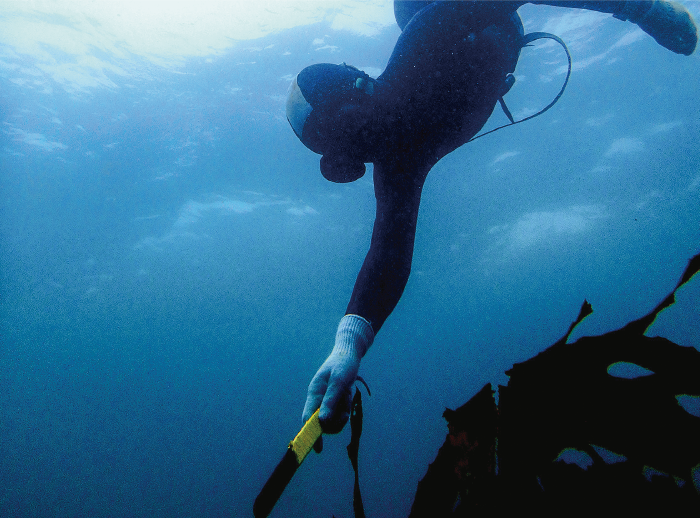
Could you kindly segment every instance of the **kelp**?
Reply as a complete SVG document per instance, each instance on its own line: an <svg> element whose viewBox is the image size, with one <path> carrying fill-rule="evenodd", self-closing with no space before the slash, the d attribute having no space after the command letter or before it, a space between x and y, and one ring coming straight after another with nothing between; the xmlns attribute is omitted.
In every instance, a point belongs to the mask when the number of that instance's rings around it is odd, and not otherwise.
<svg viewBox="0 0 700 518"><path fill-rule="evenodd" d="M683 347L664 338L643 335L661 311L675 302L675 292L700 270L700 253L691 259L676 288L651 312L617 330L599 336L583 337L567 345L571 332L593 309L585 300L578 317L560 340L534 357L510 368L508 385L499 387L498 406L490 383L459 409L445 411L449 434L416 491L411 518L537 512L541 514L557 514L595 512L662 512L666 515L700 508L700 488L694 487L700 474L700 418L686 411L680 401L700 396L700 352L692 347ZM614 367L622 362L643 367L648 374L631 378L614 375Z"/></svg>

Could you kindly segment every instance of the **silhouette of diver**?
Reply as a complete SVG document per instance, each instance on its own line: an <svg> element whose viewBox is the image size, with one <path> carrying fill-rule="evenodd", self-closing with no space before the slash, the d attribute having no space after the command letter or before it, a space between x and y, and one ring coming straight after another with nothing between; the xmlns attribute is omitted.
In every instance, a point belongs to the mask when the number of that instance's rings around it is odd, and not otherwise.
<svg viewBox="0 0 700 518"><path fill-rule="evenodd" d="M297 137L311 150L322 155L320 166L323 177L335 182L355 181L365 173L365 163L374 163L373 177L376 202L376 214L370 248L357 278L345 315L340 321L333 350L309 384L303 416L304 422L320 407L320 422L325 433L338 433L348 421L354 387L361 359L402 295L410 273L421 192L428 172L439 160L471 139L485 124L500 97L508 91L523 42L523 27L516 9L526 3L588 9L612 14L617 18L635 23L663 46L677 53L691 55L697 43L697 29L689 12L679 4L662 0L646 1L394 1L395 17L402 31L384 72L376 79L349 65L316 64L303 69L291 83L287 104L287 117ZM317 451L323 447L319 439Z"/></svg>

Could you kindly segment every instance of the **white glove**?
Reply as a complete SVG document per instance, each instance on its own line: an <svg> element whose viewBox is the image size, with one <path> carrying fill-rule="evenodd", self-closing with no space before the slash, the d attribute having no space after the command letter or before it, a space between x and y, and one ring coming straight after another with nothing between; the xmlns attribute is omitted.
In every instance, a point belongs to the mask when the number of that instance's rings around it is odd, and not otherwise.
<svg viewBox="0 0 700 518"><path fill-rule="evenodd" d="M319 417L324 433L336 433L340 432L349 419L352 399L354 392L354 384L357 378L361 358L366 354L374 339L374 333L369 322L358 315L345 315L341 320L336 334L335 345L331 353L319 369L309 384L306 402L302 417L304 423L309 419L317 409L321 408ZM319 452L322 446L320 440L314 449Z"/></svg>

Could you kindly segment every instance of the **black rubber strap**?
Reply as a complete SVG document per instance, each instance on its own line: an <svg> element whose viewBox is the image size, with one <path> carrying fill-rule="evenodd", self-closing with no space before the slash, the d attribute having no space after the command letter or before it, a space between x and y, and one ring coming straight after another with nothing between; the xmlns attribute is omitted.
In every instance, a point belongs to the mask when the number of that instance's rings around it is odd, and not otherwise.
<svg viewBox="0 0 700 518"><path fill-rule="evenodd" d="M511 122L476 136L469 140L467 143L506 127L514 125L531 119L542 114L551 108L562 96L567 85L571 74L572 66L571 56L565 43L559 37L549 33L541 32L534 32L524 36L523 45L524 46L533 41L540 39L551 39L559 43L565 50L568 61L568 68L565 80L559 92L552 102L549 103L546 107L534 114L517 121L514 121L508 110L502 97L498 99L500 103Z"/></svg>
<svg viewBox="0 0 700 518"><path fill-rule="evenodd" d="M352 403L352 407L350 420L351 430L351 439L350 443L347 447L349 457L355 473L355 477L353 499L353 506L355 518L365 518L364 510L361 495L359 481L358 464L359 442L362 431L362 425L363 417L361 395L360 390L356 389Z"/></svg>

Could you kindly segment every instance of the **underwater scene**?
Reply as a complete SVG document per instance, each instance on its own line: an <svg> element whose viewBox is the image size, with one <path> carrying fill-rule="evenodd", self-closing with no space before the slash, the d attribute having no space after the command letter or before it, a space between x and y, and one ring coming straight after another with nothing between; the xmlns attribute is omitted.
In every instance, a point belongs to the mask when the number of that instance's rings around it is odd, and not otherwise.
<svg viewBox="0 0 700 518"><path fill-rule="evenodd" d="M159 1L0 0L0 517L196 517L252 516L253 502L300 428L308 383L329 354L370 242L376 212L371 163L360 180L343 184L328 182L319 171L319 156L300 143L285 115L286 92L298 72L312 64L346 62L376 78L384 69L401 32L390 0ZM518 9L526 33L545 31L562 38L572 57L571 77L560 100L542 115L461 146L433 166L423 189L411 274L402 298L363 359L359 373L372 391L362 393L364 424L358 462L366 516L408 517L417 487L446 437L445 408L458 408L488 384L506 385L508 369L533 357L564 336L586 299L594 311L575 328L568 341L608 333L648 314L675 288L690 258L700 252L700 53L682 56L665 49L636 25L593 11L529 4ZM279 517L352 517L354 473L346 449L351 433L349 424L340 434L324 436L324 452L307 456L270 515ZM505 103L516 121L537 113L557 96L567 75L567 54L555 41L541 39L522 49ZM700 279L694 278L678 289L675 304L663 310L646 333L700 350ZM509 123L506 113L497 105L483 131ZM700 19L700 1L683 1L696 20ZM686 400L698 416L696 393Z"/></svg>

